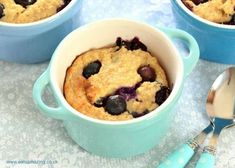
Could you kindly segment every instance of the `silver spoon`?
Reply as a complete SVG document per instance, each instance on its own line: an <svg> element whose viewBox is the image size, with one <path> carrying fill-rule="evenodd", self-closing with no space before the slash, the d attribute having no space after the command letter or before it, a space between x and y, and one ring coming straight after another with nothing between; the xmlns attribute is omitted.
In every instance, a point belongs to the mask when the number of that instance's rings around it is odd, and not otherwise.
<svg viewBox="0 0 235 168"><path fill-rule="evenodd" d="M210 122L208 126L199 134L192 139L188 140L185 144L181 145L180 147L167 157L168 158L157 167L158 168L184 168L185 166L193 156L200 146L205 140L208 134L212 131L213 131L214 127L213 123L208 116L208 120L210 120Z"/></svg>
<svg viewBox="0 0 235 168"><path fill-rule="evenodd" d="M216 79L211 88L209 92L206 105L207 111L209 115L215 126L215 128L212 136L209 142L208 146L205 147L201 156L196 166L196 168L210 168L214 167L215 161L215 155L217 144L218 138L221 132L224 128L232 127L235 123L235 67L231 67L226 70Z"/></svg>
<svg viewBox="0 0 235 168"><path fill-rule="evenodd" d="M191 140L184 144L177 150L170 155L167 159L158 166L158 168L183 168L188 162L192 157L199 147L204 141L207 136L213 129L214 124L216 125L215 132L212 137L211 141L204 151L201 158L197 164L198 168L206 168L210 161L210 165L214 165L214 157L215 149L217 138L219 134L224 127L228 125L233 124L234 111L235 97L235 82L234 84L235 76L235 67L228 69L221 74L215 81L212 86L208 94L206 106L208 116L210 117L210 123L207 128L204 129L201 133ZM211 101L211 96L219 89L221 93L221 94L227 98L220 98L227 101L229 98L229 103L226 107L234 109L231 111L223 109L223 102L216 102L217 105L214 108L215 101L211 107L210 103ZM232 84L230 81L230 88L228 92L230 92L229 97L228 97L222 93L224 92L218 88L229 80L233 79ZM229 120L223 124L217 123L221 120L214 117L218 116L226 116ZM220 109L212 110L217 107L220 103ZM211 160L206 161L207 158ZM210 151L212 153L207 153ZM206 165L203 163L208 163ZM217 111L215 112L212 111Z"/></svg>
<svg viewBox="0 0 235 168"><path fill-rule="evenodd" d="M213 123L210 123L202 132L192 139L187 141L185 144L181 145L178 149L168 156L166 160L160 164L157 168L184 168L185 166L189 161L200 146L205 140L205 139L209 133L213 130Z"/></svg>

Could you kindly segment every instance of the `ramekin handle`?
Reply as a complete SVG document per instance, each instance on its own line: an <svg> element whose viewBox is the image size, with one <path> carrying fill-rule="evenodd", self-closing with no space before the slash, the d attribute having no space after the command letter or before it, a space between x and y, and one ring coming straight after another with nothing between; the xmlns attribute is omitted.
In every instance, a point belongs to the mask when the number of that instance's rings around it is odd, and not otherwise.
<svg viewBox="0 0 235 168"><path fill-rule="evenodd" d="M201 155L199 161L197 163L196 168L213 168L215 164L215 156L212 154L208 152L204 151Z"/></svg>
<svg viewBox="0 0 235 168"><path fill-rule="evenodd" d="M199 47L195 39L188 33L182 30L178 29L165 28L161 27L160 29L168 35L172 40L175 39L179 39L186 43L186 44L188 47L189 51L189 55L185 57L183 57L183 60L185 72L184 71L185 75L183 76L187 77L191 72L196 65L199 59L200 53Z"/></svg>
<svg viewBox="0 0 235 168"><path fill-rule="evenodd" d="M179 148L171 154L168 157L165 161L160 164L157 168L184 168L185 166L192 157L193 156L195 152L193 148L186 143L187 144L184 144Z"/></svg>
<svg viewBox="0 0 235 168"><path fill-rule="evenodd" d="M46 70L36 81L33 88L33 98L35 103L42 113L50 117L57 119L64 120L65 115L65 111L62 106L61 106L59 102L57 102L58 106L59 107L50 107L45 104L42 99L42 96L46 86L49 86L49 77L48 70Z"/></svg>

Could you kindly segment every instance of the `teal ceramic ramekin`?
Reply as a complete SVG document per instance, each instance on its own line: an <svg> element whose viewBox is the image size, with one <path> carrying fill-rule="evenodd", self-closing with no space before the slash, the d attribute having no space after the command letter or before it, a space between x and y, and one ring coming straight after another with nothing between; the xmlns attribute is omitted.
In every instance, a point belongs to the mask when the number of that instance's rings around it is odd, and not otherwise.
<svg viewBox="0 0 235 168"><path fill-rule="evenodd" d="M197 41L200 48L200 58L220 63L231 64L235 64L235 56L234 52L235 46L235 25L224 25L210 22L206 20L199 17L193 13L183 4L181 0L171 0L172 8L175 19L178 27L186 31L192 35Z"/></svg>
<svg viewBox="0 0 235 168"><path fill-rule="evenodd" d="M171 110L178 100L182 90L184 79L192 70L196 64L199 58L199 48L194 38L185 32L175 29L158 29L143 23L121 19L112 19L99 21L79 28L68 35L59 45L54 53L48 68L38 79L35 83L33 90L33 97L36 104L43 114L56 119L62 120L67 131L74 141L87 151L101 156L114 157L126 157L144 153L158 144L170 125L171 121L174 116L174 110ZM76 57L78 55L93 48L100 48L114 43L117 37L121 37L125 39L130 39L136 36L139 37L143 43L147 46L149 51L158 58L160 63L166 71L170 84L173 84L172 92L166 101L158 108L152 112L142 117L126 121L105 121L91 118L73 109L66 101L63 95L63 87L66 71ZM58 104L58 108L48 107L42 100L42 95L46 86L50 87ZM190 52L187 57L181 57L178 51L171 41L172 38L176 38L186 42L189 48Z"/></svg>
<svg viewBox="0 0 235 168"><path fill-rule="evenodd" d="M78 19L74 19L75 15L79 15L81 4L82 6L82 0L72 0L63 10L52 16L48 18L38 21L30 23L18 24L0 22L0 60L21 63L36 63L44 61L50 59L55 49L61 40L76 27L78 26Z"/></svg>

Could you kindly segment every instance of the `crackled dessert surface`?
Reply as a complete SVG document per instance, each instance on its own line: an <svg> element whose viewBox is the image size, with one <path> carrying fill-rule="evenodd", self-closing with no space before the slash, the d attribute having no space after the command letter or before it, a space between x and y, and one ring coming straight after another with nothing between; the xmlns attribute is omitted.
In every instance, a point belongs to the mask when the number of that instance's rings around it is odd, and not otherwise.
<svg viewBox="0 0 235 168"><path fill-rule="evenodd" d="M182 0L185 5L197 15L207 20L217 23L227 24L231 24L234 25L235 23L235 0Z"/></svg>
<svg viewBox="0 0 235 168"><path fill-rule="evenodd" d="M103 120L126 120L142 116L150 112L156 108L166 100L170 93L170 89L168 87L168 83L165 72L159 64L156 58L147 51L147 47L136 38L131 41L125 41L120 38L117 39L116 46L91 50L78 56L67 70L64 86L64 95L69 104L78 111L88 116Z"/></svg>
<svg viewBox="0 0 235 168"><path fill-rule="evenodd" d="M70 1L71 0L0 0L0 21L11 23L28 23L40 20L51 16L55 14L64 8Z"/></svg>

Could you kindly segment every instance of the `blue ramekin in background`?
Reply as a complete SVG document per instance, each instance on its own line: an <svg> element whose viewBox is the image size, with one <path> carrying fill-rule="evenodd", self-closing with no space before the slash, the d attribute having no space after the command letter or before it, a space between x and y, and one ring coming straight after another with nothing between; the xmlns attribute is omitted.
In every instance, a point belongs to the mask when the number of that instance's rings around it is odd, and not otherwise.
<svg viewBox="0 0 235 168"><path fill-rule="evenodd" d="M81 5L82 5L82 0L72 0L63 10L52 16L42 20L30 23L18 24L14 24L10 23L0 22L0 60L21 63L36 63L45 61L50 59L56 47L62 39L76 27L78 26L78 19L72 19L79 14Z"/></svg>
<svg viewBox="0 0 235 168"><path fill-rule="evenodd" d="M181 0L171 0L172 8L175 19L178 27L186 31L195 37L198 43L200 48L200 58L211 61L228 64L235 64L235 51L234 53L235 45L235 25L226 25L214 23L201 18L196 15L192 12L183 4Z"/></svg>

